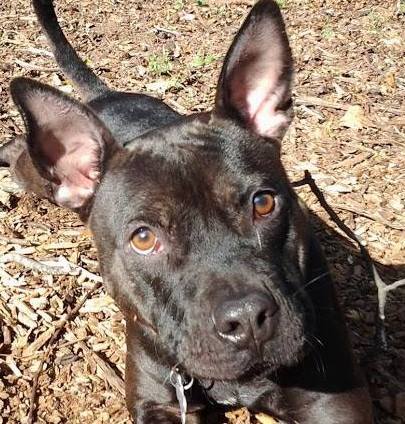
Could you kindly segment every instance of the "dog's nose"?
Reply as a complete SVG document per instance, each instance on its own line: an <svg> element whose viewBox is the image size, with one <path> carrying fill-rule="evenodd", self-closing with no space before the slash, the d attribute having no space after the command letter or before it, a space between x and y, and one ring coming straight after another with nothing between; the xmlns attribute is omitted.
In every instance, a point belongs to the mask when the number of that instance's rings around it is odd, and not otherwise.
<svg viewBox="0 0 405 424"><path fill-rule="evenodd" d="M262 344L271 338L277 319L276 314L278 307L274 299L270 294L258 292L252 293L238 299L227 300L217 305L213 312L213 318L216 329L218 333L221 337L230 341L240 348L245 348L252 343L257 347L261 347Z"/></svg>

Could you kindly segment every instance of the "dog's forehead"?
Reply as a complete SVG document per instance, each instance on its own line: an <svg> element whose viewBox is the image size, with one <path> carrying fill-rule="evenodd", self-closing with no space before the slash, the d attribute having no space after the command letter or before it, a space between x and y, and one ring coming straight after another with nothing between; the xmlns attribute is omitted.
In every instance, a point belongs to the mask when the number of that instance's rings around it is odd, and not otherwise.
<svg viewBox="0 0 405 424"><path fill-rule="evenodd" d="M163 209L170 205L174 208L198 203L201 207L203 202L213 202L218 195L243 190L245 180L235 174L227 163L227 157L220 145L213 140L194 139L182 142L178 138L175 143L167 143L163 142L155 143L153 147L144 145L140 148L133 151L121 170L119 178L121 180L120 185L126 187L128 195L136 200L139 205L145 206L149 205Z"/></svg>
<svg viewBox="0 0 405 424"><path fill-rule="evenodd" d="M198 121L154 131L131 143L123 157L106 173L98 199L103 198L103 202L113 203L115 210L118 204L122 219L127 222L133 219L145 219L165 224L181 213L186 221L218 216L224 211L234 209L251 188L260 188L264 179L272 175L271 169L278 174L279 162L277 151L270 143L257 139L244 130L230 125L213 125Z"/></svg>
<svg viewBox="0 0 405 424"><path fill-rule="evenodd" d="M186 120L183 124L179 124L154 131L132 143L128 148L130 153L123 167L123 172L126 180L140 188L146 188L150 191L164 189L169 192L175 197L177 192L183 194L189 191L203 190L216 191L243 190L248 186L259 184L263 178L279 168L277 147L272 143L258 138L238 126L219 121L206 123L197 119L193 121Z"/></svg>
<svg viewBox="0 0 405 424"><path fill-rule="evenodd" d="M184 122L153 131L126 146L131 153L130 158L126 166L136 172L141 171L140 179L144 180L144 176L150 176L145 167L141 165L140 161L153 170L160 170L160 174L168 173L171 178L175 175L181 179L189 180L191 174L194 181L198 180L197 170L204 180L207 186L211 180L210 174L220 174L224 177L228 176L229 181L236 181L243 173L243 181L249 180L254 174L261 172L262 168L269 170L269 164L276 165L279 161L279 152L277 144L259 138L230 121L211 118L207 121L196 118L191 120L186 118Z"/></svg>

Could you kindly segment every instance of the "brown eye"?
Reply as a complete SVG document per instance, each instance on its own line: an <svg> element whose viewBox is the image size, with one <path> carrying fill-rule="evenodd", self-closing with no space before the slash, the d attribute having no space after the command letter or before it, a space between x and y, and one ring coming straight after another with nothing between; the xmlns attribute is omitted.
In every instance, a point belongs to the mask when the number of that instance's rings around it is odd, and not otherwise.
<svg viewBox="0 0 405 424"><path fill-rule="evenodd" d="M272 194L268 192L262 192L257 194L256 194L253 200L254 209L255 215L260 217L264 217L268 215L272 212L273 212L275 205L275 200L273 194Z"/></svg>
<svg viewBox="0 0 405 424"><path fill-rule="evenodd" d="M133 234L131 238L131 245L134 250L139 254L143 255L147 255L154 252L158 246L158 240L155 234L152 230L147 227L139 227Z"/></svg>

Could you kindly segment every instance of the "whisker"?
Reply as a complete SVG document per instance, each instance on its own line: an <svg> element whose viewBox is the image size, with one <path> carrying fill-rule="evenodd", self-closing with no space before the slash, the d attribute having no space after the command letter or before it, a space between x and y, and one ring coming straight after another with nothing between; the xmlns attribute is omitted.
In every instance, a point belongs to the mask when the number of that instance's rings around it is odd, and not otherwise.
<svg viewBox="0 0 405 424"><path fill-rule="evenodd" d="M301 291L305 289L311 285L317 282L330 273L331 272L327 271L323 273L312 279L306 283L301 287L298 288L292 296L294 297Z"/></svg>
<svg viewBox="0 0 405 424"><path fill-rule="evenodd" d="M257 228L255 228L255 230L257 237L258 242L259 250L262 250L262 243L260 234Z"/></svg>
<svg viewBox="0 0 405 424"><path fill-rule="evenodd" d="M323 344L319 339L312 335L307 336L309 337L305 337L305 340L313 352L314 354L314 358L316 366L318 373L325 377L326 377L326 370L324 362L322 356L316 347L312 342L311 339L321 346L323 346Z"/></svg>
<svg viewBox="0 0 405 424"><path fill-rule="evenodd" d="M324 344L320 339L313 335L310 335L313 340L319 344L319 346L324 347Z"/></svg>

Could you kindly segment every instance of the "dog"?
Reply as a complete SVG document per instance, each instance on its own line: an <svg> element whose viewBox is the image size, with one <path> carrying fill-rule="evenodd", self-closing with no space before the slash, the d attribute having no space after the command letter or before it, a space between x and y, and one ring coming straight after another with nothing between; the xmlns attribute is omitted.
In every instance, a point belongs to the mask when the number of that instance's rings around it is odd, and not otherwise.
<svg viewBox="0 0 405 424"><path fill-rule="evenodd" d="M212 111L183 117L159 100L145 95L110 90L83 62L62 33L51 0L33 0L36 13L61 69L77 86L85 99L84 104L49 86L24 77L11 82L11 95L25 122L26 133L0 149L0 161L10 166L13 177L27 190L75 212L89 225L96 243L104 285L125 315L127 348L126 369L126 402L135 423L192 423L221 422L218 414L226 407L246 407L269 415L285 423L316 424L372 424L372 410L367 388L353 358L347 332L324 256L308 221L307 213L291 186L280 160L281 140L292 119L291 89L293 62L282 16L275 0L261 0L256 3L237 34L225 58Z"/></svg>

